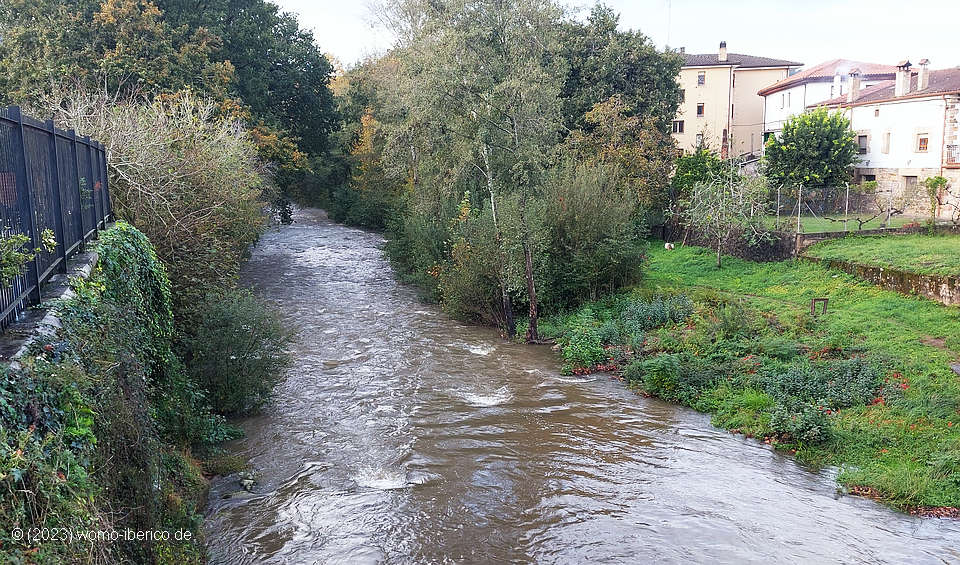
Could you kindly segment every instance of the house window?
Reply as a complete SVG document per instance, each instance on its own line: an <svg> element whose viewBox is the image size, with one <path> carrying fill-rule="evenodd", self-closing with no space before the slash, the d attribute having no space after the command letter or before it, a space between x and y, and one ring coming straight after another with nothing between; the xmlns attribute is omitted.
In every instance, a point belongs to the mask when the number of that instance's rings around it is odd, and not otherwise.
<svg viewBox="0 0 960 565"><path fill-rule="evenodd" d="M890 132L884 132L882 140L882 153L887 154L890 152L891 134Z"/></svg>
<svg viewBox="0 0 960 565"><path fill-rule="evenodd" d="M876 108L874 112L874 116L877 117L879 117L880 113L880 109L878 108Z"/></svg>
<svg viewBox="0 0 960 565"><path fill-rule="evenodd" d="M781 102L780 107L782 110L785 106L786 95L782 93L781 96Z"/></svg>
<svg viewBox="0 0 960 565"><path fill-rule="evenodd" d="M868 135L858 135L857 139L858 143L858 153L862 155L867 154L868 150Z"/></svg>
<svg viewBox="0 0 960 565"><path fill-rule="evenodd" d="M918 181L918 176L904 176L904 184L907 189L916 188Z"/></svg>
<svg viewBox="0 0 960 565"><path fill-rule="evenodd" d="M831 86L830 89L830 98L834 98L835 96L835 86Z"/></svg>
<svg viewBox="0 0 960 565"><path fill-rule="evenodd" d="M876 181L876 175L872 174L865 174L861 176L861 180L866 182L875 181Z"/></svg>
<svg viewBox="0 0 960 565"><path fill-rule="evenodd" d="M697 103L697 116L699 117L703 117L704 115L704 105L703 103L699 103L698 105Z"/></svg>
<svg viewBox="0 0 960 565"><path fill-rule="evenodd" d="M681 103L685 102L685 89L681 89L680 92L680 101Z"/></svg>
<svg viewBox="0 0 960 565"><path fill-rule="evenodd" d="M917 139L916 152L927 152L929 144L929 135L925 133L921 133L917 135Z"/></svg>
<svg viewBox="0 0 960 565"><path fill-rule="evenodd" d="M787 92L787 107L790 107L791 105L791 93L789 92Z"/></svg>
<svg viewBox="0 0 960 565"><path fill-rule="evenodd" d="M673 133L684 133L684 120L676 120L672 122L672 129Z"/></svg>
<svg viewBox="0 0 960 565"><path fill-rule="evenodd" d="M698 133L697 135L696 133L696 144L697 148L700 148L704 146L704 136L702 133Z"/></svg>
<svg viewBox="0 0 960 565"><path fill-rule="evenodd" d="M701 71L702 72L698 72L697 81L697 86L701 86L705 85L705 72Z"/></svg>

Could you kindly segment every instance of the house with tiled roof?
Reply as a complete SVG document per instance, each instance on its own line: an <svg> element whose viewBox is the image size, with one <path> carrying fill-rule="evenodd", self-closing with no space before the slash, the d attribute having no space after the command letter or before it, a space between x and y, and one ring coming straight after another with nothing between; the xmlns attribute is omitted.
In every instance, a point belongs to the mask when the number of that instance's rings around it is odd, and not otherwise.
<svg viewBox="0 0 960 565"><path fill-rule="evenodd" d="M737 156L758 155L762 147L763 113L763 98L756 93L762 88L786 78L803 63L760 56L728 52L726 42L721 42L718 52L705 54L688 54L680 50L684 61L678 80L683 96L677 115L673 123L673 135L680 149L690 151L704 145L725 155Z"/></svg>
<svg viewBox="0 0 960 565"><path fill-rule="evenodd" d="M937 70L929 70L929 62L925 59L919 62L919 68L915 73L909 60L899 63L893 80L882 81L863 89L856 87L862 76L860 69L852 69L849 74L850 88L847 94L811 106L824 106L842 111L850 121L859 145L860 160L856 167L856 181L877 180L881 191L892 198L909 197L912 201L912 211L925 215L930 198L921 187L925 178L936 176L944 176L950 181L946 191L940 195L940 200L960 203L960 67ZM941 209L941 215L952 213L951 209Z"/></svg>
<svg viewBox="0 0 960 565"><path fill-rule="evenodd" d="M860 87L865 88L880 82L894 79L896 70L895 65L885 65L845 59L833 59L805 69L759 90L758 95L764 98L763 123L764 140L781 131L785 121L802 112L809 106L846 94L849 89L848 75L850 70L855 68L861 71Z"/></svg>

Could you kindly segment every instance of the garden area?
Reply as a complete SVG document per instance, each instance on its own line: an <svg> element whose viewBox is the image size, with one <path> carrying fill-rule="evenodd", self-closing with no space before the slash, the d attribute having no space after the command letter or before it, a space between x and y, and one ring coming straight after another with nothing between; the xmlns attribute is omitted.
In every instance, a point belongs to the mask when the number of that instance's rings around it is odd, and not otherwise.
<svg viewBox="0 0 960 565"><path fill-rule="evenodd" d="M960 350L960 310L882 290L846 274L801 261L758 264L725 257L723 270L715 268L713 252L704 248L684 247L673 250L652 249L645 282L633 289L585 305L574 311L541 320L540 332L557 340L568 371L616 370L637 391L713 414L715 425L762 440L812 466L837 466L839 482L855 493L874 497L902 510L931 515L953 515L960 504L960 381L950 367ZM810 315L810 300L828 297L827 314Z"/></svg>
<svg viewBox="0 0 960 565"><path fill-rule="evenodd" d="M876 266L927 275L960 275L960 236L948 234L911 234L892 236L869 236L851 237L823 242L806 249L806 255L821 259L849 262L854 264Z"/></svg>
<svg viewBox="0 0 960 565"><path fill-rule="evenodd" d="M800 223L800 233L828 233L845 231L843 214L829 214L824 216L802 215ZM899 228L911 224L922 223L926 220L902 216L893 216L887 222L885 217L877 217L865 222L860 227L855 215L850 214L846 226L846 231L854 232L861 229L868 230L884 228ZM778 229L786 231L796 231L797 223L796 215L793 216L780 216L778 226L778 218L774 216L766 216L763 224L770 229ZM863 217L864 221L869 218Z"/></svg>

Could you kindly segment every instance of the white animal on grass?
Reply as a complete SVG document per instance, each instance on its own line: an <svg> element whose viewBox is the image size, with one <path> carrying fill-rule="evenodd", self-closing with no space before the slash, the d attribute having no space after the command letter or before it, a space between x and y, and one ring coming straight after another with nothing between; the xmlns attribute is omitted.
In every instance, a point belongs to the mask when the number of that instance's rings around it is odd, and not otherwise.
<svg viewBox="0 0 960 565"><path fill-rule="evenodd" d="M668 242L664 244L664 248L667 250L673 250L675 247L673 243Z"/></svg>

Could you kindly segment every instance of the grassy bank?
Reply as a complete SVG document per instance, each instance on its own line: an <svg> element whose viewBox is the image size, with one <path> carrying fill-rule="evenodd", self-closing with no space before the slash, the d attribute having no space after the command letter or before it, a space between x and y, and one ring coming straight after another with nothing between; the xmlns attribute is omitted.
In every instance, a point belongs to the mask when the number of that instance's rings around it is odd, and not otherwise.
<svg viewBox="0 0 960 565"><path fill-rule="evenodd" d="M843 214L831 214L821 217L801 215L801 233L819 233L840 232L844 231ZM885 216L878 217L864 223L862 229L856 219L857 215L851 213L848 217L847 230L853 232L863 229L876 229L884 227ZM924 219L920 219L901 216L892 216L885 227L895 228L918 222L923 223ZM780 216L779 221L780 229L789 230L796 230L797 220L795 216ZM777 217L770 216L765 219L765 225L770 228L774 228L777 224ZM860 215L864 219L868 219L870 215Z"/></svg>
<svg viewBox="0 0 960 565"><path fill-rule="evenodd" d="M824 259L845 261L857 264L897 269L920 274L945 275L960 275L960 235L940 235L910 234L884 237L876 236L851 237L819 243L806 250L807 255Z"/></svg>
<svg viewBox="0 0 960 565"><path fill-rule="evenodd" d="M615 365L628 382L646 393L712 413L715 425L763 439L813 465L838 465L840 482L902 509L936 513L938 507L960 507L960 379L949 368L960 350L960 310L881 290L847 275L802 262L755 264L728 257L722 270L716 270L709 250L688 247L669 251L652 248L645 281L640 287L543 321L541 331L557 339L569 371ZM830 298L827 315L810 316L811 298Z"/></svg>

